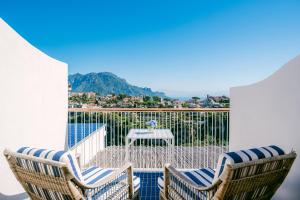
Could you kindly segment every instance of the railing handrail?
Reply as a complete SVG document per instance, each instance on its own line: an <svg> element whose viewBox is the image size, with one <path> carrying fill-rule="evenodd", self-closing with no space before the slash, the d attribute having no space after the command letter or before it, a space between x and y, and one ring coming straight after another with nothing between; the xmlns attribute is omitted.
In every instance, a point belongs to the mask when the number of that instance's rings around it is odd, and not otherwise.
<svg viewBox="0 0 300 200"><path fill-rule="evenodd" d="M68 108L68 112L229 112L230 110L230 108Z"/></svg>

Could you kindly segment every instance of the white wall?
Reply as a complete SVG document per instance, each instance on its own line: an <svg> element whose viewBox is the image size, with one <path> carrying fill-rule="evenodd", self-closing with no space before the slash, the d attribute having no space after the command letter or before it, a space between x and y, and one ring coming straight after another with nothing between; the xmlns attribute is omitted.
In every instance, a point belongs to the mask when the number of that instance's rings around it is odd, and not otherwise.
<svg viewBox="0 0 300 200"><path fill-rule="evenodd" d="M251 147L275 144L281 146L288 152L294 149L300 155L300 55L289 62L267 79L252 85L240 87L233 87L230 91L231 102L230 123L230 150L234 150ZM286 180L273 199L299 199L300 193L300 158L297 158L291 171Z"/></svg>
<svg viewBox="0 0 300 200"><path fill-rule="evenodd" d="M30 146L40 148L63 149L65 142L67 119L67 95L68 90L67 83L67 65L48 56L32 46L20 36L0 18L0 90L1 94L0 99L0 179L0 195L10 195L23 192L22 188L17 182L10 170L3 154L3 149L8 148L15 150L22 146Z"/></svg>

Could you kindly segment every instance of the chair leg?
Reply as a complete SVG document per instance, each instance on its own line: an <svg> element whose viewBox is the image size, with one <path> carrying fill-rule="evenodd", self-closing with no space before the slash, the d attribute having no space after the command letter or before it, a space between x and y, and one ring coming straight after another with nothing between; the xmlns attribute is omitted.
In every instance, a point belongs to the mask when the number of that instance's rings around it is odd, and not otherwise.
<svg viewBox="0 0 300 200"><path fill-rule="evenodd" d="M167 199L162 191L160 191L160 200L167 200Z"/></svg>
<svg viewBox="0 0 300 200"><path fill-rule="evenodd" d="M135 192L133 196L132 200L139 200L140 198L139 190Z"/></svg>

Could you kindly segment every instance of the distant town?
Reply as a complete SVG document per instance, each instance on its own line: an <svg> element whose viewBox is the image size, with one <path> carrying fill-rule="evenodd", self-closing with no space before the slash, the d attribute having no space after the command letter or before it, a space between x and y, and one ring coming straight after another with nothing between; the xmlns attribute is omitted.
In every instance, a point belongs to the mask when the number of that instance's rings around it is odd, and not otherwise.
<svg viewBox="0 0 300 200"><path fill-rule="evenodd" d="M112 94L103 96L94 92L72 92L71 86L69 86L68 96L69 100L69 108L228 108L230 104L230 99L226 96L213 96L207 95L206 98L202 98L195 96L188 100L182 100L165 97L153 96L146 96L142 95L138 96L131 96L124 94Z"/></svg>

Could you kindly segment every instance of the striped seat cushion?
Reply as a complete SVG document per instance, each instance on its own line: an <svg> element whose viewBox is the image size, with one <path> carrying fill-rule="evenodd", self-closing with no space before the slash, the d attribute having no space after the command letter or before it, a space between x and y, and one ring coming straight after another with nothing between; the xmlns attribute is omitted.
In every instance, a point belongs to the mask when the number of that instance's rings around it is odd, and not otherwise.
<svg viewBox="0 0 300 200"><path fill-rule="evenodd" d="M85 169L81 172L81 173L86 184L94 184L102 180L113 173L113 169L105 168L100 168L93 166L90 167ZM136 176L133 176L133 179L134 191L137 191L140 187L140 178ZM122 180L117 180L120 181ZM125 176L124 177L125 179Z"/></svg>
<svg viewBox="0 0 300 200"><path fill-rule="evenodd" d="M190 180L196 184L200 186L207 186L211 185L214 177L215 172L213 169L209 168L202 168L197 170L191 171L183 171L182 174ZM196 195L192 193L194 192L188 190L188 188L181 188L184 187L182 184L179 184L173 183L177 185L175 186L174 186L182 196L186 198L190 198L191 196L192 195ZM160 190L163 190L164 188L164 177L159 177L158 180L158 186Z"/></svg>
<svg viewBox="0 0 300 200"><path fill-rule="evenodd" d="M75 157L72 152L68 151L57 151L53 150L41 149L26 147L21 147L17 152L22 154L29 155L37 157L46 159L65 163L67 167L74 177L79 181L83 182L84 180L81 174L80 169L77 162ZM41 166L37 164L36 164L32 166L26 166L26 162L23 162L23 167L32 168L34 171L39 172L43 172L43 173L52 175L57 176L61 176L60 172L57 168L53 166L51 171L45 167L46 168L41 168Z"/></svg>
<svg viewBox="0 0 300 200"><path fill-rule="evenodd" d="M216 181L218 178L222 173L226 164L233 164L245 162L262 159L264 158L268 158L280 155L284 155L285 153L280 147L273 145L269 146L257 148L255 148L244 150L234 151L225 153L220 155L219 157L216 171L215 176L213 181Z"/></svg>
<svg viewBox="0 0 300 200"><path fill-rule="evenodd" d="M92 167L87 168L82 171L82 175L84 180L86 184L94 184L102 180L107 177L113 173L113 169L107 169L99 168L94 166L90 166ZM109 184L101 190L96 192L97 193L92 194L94 200L95 199L109 199L111 194L113 197L114 193L125 188L123 187L127 187L127 183L125 181L124 183L125 176L121 176ZM134 192L138 191L140 187L140 178L136 176L133 176L133 180ZM113 190L113 192L111 191L109 190Z"/></svg>

